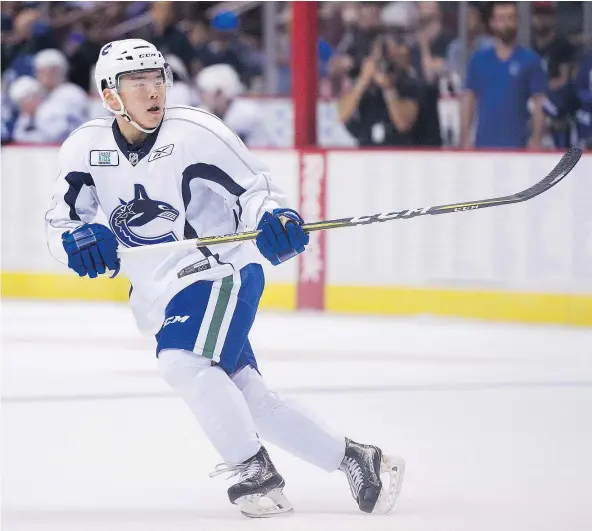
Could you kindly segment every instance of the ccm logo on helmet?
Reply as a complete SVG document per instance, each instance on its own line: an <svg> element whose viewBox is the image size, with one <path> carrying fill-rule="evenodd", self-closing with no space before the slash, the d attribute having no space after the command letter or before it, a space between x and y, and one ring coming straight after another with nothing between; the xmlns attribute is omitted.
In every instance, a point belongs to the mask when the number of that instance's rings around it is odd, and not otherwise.
<svg viewBox="0 0 592 531"><path fill-rule="evenodd" d="M110 43L105 46L104 47L101 52L102 55L107 55L112 46L112 43Z"/></svg>
<svg viewBox="0 0 592 531"><path fill-rule="evenodd" d="M146 58L158 56L157 55L156 53L147 53L145 54L141 54L140 53L139 58Z"/></svg>

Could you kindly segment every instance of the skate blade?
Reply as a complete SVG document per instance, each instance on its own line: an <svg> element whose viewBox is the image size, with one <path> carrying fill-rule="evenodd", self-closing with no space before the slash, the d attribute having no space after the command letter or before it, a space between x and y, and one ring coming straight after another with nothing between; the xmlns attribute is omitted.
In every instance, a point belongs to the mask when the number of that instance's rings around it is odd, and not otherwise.
<svg viewBox="0 0 592 531"><path fill-rule="evenodd" d="M247 517L252 518L266 518L290 514L294 511L293 506L284 495L282 489L275 489L264 495L259 494L241 497L235 502L239 507L242 514Z"/></svg>
<svg viewBox="0 0 592 531"><path fill-rule="evenodd" d="M389 475L388 486L383 479L383 487L373 511L376 514L390 514L394 509L403 483L405 468L405 463L402 458L395 456L388 456L383 454L381 462L381 477L384 473Z"/></svg>

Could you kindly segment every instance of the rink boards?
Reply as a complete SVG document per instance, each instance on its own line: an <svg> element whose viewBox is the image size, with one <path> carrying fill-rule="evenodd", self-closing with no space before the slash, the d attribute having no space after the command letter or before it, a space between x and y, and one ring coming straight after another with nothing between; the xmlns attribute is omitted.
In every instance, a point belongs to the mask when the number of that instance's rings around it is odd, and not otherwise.
<svg viewBox="0 0 592 531"><path fill-rule="evenodd" d="M389 314L429 314L511 320L592 325L592 155L585 155L571 175L552 190L526 203L478 211L394 221L377 225L313 233L308 250L299 258L277 267L266 267L267 285L262 306L269 309L313 308L337 312ZM303 152L282 149L256 151L270 167L273 177L308 221L364 215L507 195L526 188L545 176L560 158L560 154L484 153L371 150L314 150ZM129 284L124 278L91 280L78 278L50 257L45 241L44 216L50 201L51 188L57 174L57 147L2 147L2 296L67 299L126 300Z"/></svg>

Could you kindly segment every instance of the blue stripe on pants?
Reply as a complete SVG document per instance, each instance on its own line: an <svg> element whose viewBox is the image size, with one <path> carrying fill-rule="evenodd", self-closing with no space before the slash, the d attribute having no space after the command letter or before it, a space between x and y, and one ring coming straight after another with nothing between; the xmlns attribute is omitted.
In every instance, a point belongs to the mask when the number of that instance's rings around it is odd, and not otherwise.
<svg viewBox="0 0 592 531"><path fill-rule="evenodd" d="M192 351L203 320L212 289L213 282L200 281L189 286L175 295L168 304L165 311L165 320L161 329L156 335L157 345L156 356L162 349L179 349Z"/></svg>

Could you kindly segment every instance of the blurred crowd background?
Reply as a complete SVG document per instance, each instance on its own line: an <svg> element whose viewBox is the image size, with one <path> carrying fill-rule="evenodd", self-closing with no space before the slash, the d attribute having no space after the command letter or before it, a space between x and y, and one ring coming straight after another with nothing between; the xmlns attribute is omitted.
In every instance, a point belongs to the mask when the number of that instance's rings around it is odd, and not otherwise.
<svg viewBox="0 0 592 531"><path fill-rule="evenodd" d="M561 149L575 145L592 148L592 2L375 2L318 2L318 142L326 146L408 146L521 149ZM93 81L93 67L102 46L109 41L133 37L148 39L162 51L174 71L175 83L168 96L169 103L201 106L220 116L252 147L288 147L293 143L292 75L291 50L299 31L292 26L292 2L1 2L2 143L59 143L83 121L108 114L101 106Z"/></svg>

